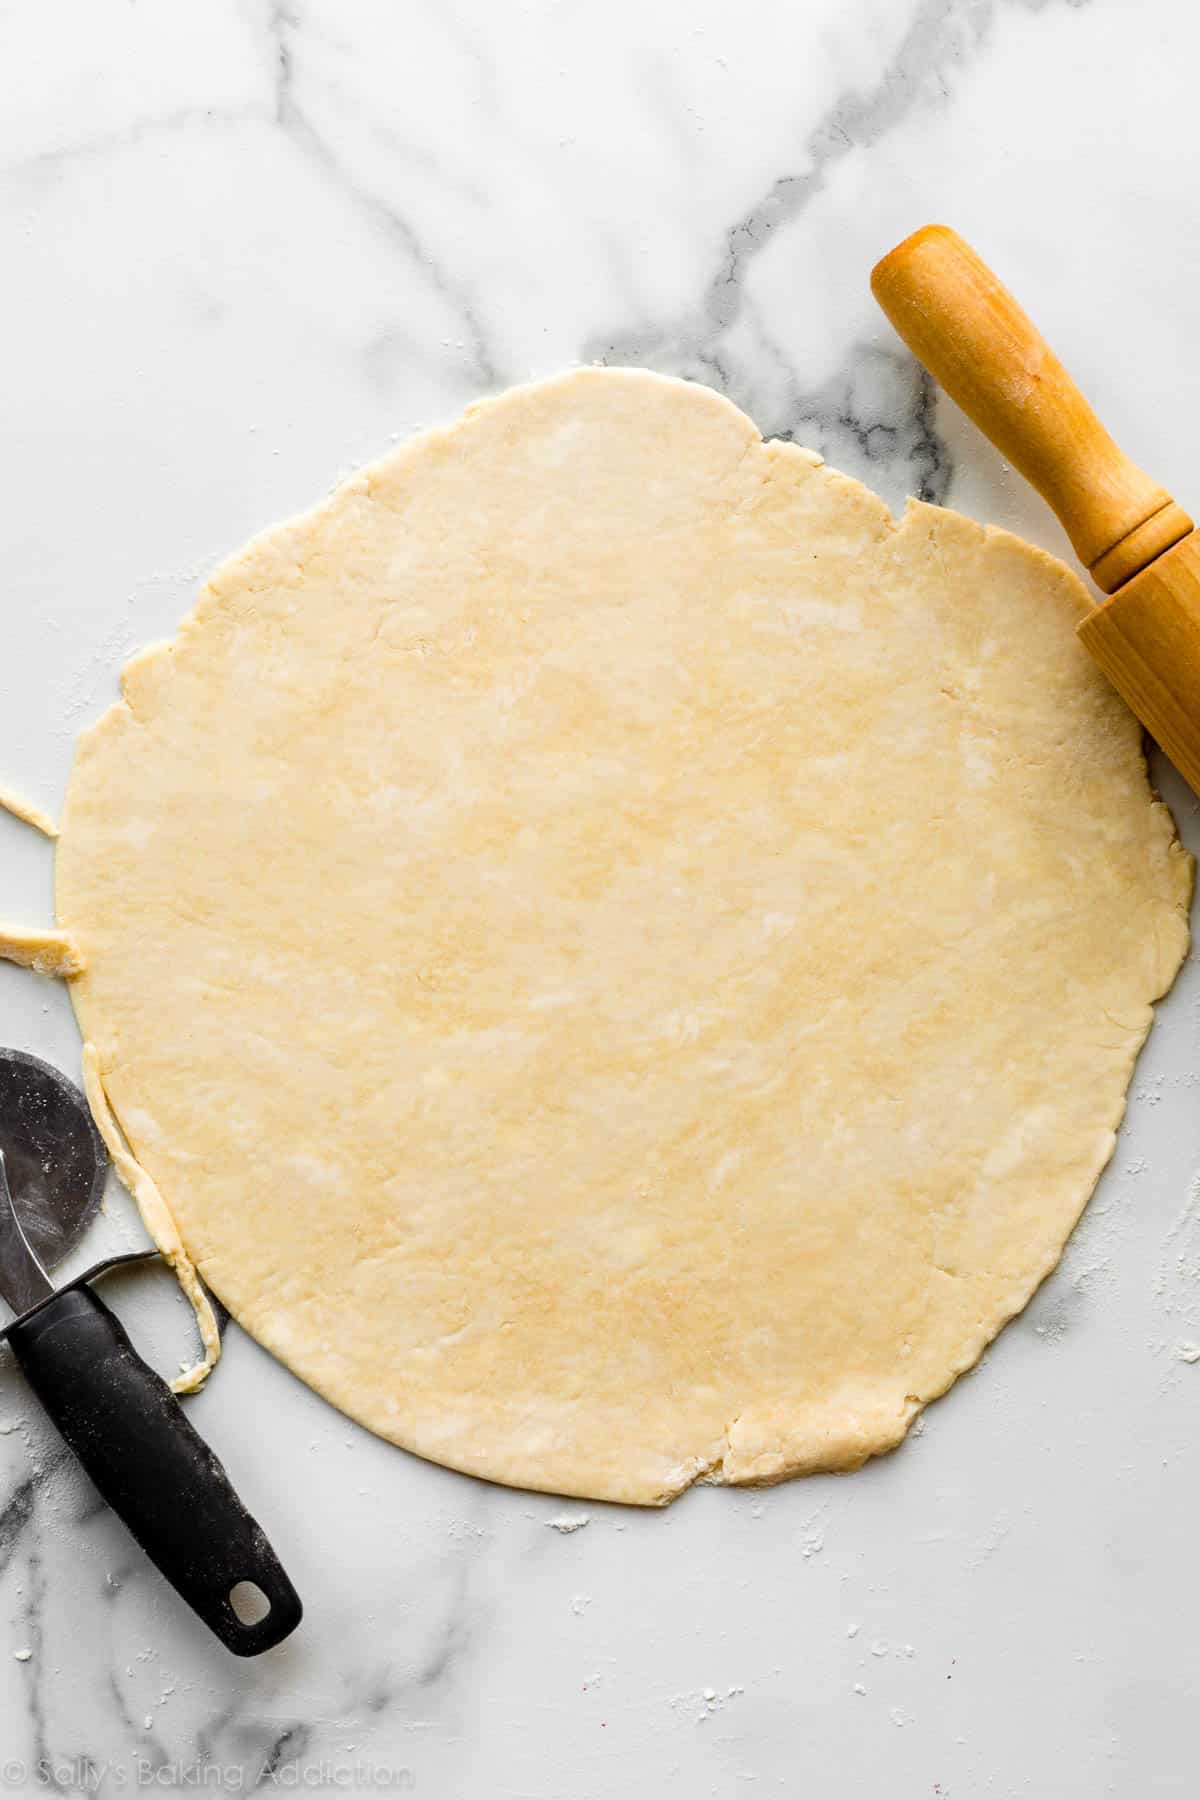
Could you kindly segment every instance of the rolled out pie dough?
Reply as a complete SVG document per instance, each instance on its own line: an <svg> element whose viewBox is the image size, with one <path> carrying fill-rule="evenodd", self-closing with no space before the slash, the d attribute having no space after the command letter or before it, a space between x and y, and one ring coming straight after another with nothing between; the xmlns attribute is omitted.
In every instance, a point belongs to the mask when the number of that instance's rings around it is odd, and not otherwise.
<svg viewBox="0 0 1200 1800"><path fill-rule="evenodd" d="M315 1389L376 1432L442 1463L508 1483L643 1504L667 1500L699 1476L741 1483L851 1466L898 1443L919 1409L967 1369L1053 1266L1111 1150L1134 1058L1186 948L1191 865L1148 787L1136 724L1074 639L1085 592L1064 567L1008 535L920 504L895 524L880 499L795 446L763 442L749 420L713 392L639 371L580 370L486 403L357 475L317 511L267 534L218 571L173 643L146 651L125 670L123 699L80 742L59 847L59 919L85 958L74 1001L120 1124L205 1279L244 1325Z"/></svg>

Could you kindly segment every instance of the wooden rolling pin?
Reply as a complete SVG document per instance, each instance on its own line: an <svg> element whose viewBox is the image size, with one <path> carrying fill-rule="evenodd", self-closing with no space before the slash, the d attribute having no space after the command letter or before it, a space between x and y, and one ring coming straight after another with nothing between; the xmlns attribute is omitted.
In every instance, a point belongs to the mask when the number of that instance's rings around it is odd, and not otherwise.
<svg viewBox="0 0 1200 1800"><path fill-rule="evenodd" d="M1196 791L1200 793L1200 533L1170 495L1123 454L1025 313L972 248L950 228L931 224L908 237L877 264L870 277L873 293L904 341L977 425L1040 492L1061 520L1081 561L1108 597L1082 621L1078 633L1105 673Z"/></svg>

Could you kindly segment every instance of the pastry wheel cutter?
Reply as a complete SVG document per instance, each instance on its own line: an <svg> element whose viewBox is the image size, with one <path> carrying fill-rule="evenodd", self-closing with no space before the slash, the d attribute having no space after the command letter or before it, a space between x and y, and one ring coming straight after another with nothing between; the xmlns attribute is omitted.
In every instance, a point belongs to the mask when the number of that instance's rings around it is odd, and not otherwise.
<svg viewBox="0 0 1200 1800"><path fill-rule="evenodd" d="M302 1603L261 1528L242 1505L222 1464L195 1430L166 1382L139 1357L118 1317L93 1293L90 1282L116 1266L156 1258L157 1249L108 1257L56 1289L47 1274L73 1249L99 1208L108 1167L107 1154L83 1096L61 1073L32 1055L0 1048L0 1295L18 1317L0 1330L42 1406L99 1491L161 1572L229 1650L248 1657L269 1649L291 1633L302 1618Z"/></svg>

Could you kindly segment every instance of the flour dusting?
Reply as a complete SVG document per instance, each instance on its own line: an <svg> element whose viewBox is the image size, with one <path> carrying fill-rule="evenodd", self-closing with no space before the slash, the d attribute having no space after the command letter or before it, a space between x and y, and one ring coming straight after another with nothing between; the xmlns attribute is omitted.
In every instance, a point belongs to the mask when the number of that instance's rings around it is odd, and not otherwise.
<svg viewBox="0 0 1200 1800"><path fill-rule="evenodd" d="M549 1528L562 1535L572 1534L588 1526L592 1515L585 1513L579 1514L561 1514L545 1522Z"/></svg>

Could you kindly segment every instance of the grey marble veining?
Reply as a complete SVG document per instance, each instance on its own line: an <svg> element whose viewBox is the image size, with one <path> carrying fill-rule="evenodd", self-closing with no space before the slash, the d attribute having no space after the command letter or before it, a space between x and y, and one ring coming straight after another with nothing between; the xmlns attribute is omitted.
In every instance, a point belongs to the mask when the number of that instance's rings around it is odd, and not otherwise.
<svg viewBox="0 0 1200 1800"><path fill-rule="evenodd" d="M770 433L812 445L901 505L908 492L998 521L1062 551L1055 521L913 366L872 305L866 275L881 251L931 216L956 222L1008 275L1133 452L1195 505L1193 287L1200 256L1191 84L1200 20L1181 0L815 0L785 8L766 0L557 0L279 1L57 0L0 15L0 221L5 253L5 631L0 659L0 773L52 808L61 796L75 735L106 704L127 654L173 627L212 562L266 522L313 502L339 474L486 391L581 360L642 363L722 388ZM654 1515L490 1488L409 1458L348 1425L231 1326L223 1366L191 1410L276 1542L308 1602L304 1630L259 1662L236 1664L175 1603L65 1457L8 1362L0 1360L0 1792L375 1791L530 1800L738 1793L899 1800L1191 1800L1191 1712L1199 1671L1192 1494L1200 1477L1200 1209L1200 982L1189 964L1140 1063L1118 1151L1057 1275L899 1453L858 1473L758 1493L699 1490ZM0 1037L75 1068L78 1042L62 992L0 966ZM111 1289L139 1342L168 1372L189 1355L189 1316L162 1276L148 1272ZM51 906L51 856L35 835L0 817L4 914L37 921ZM1160 775L1188 841L1200 847L1200 809L1168 770ZM139 1236L117 1191L95 1236L121 1249Z"/></svg>

